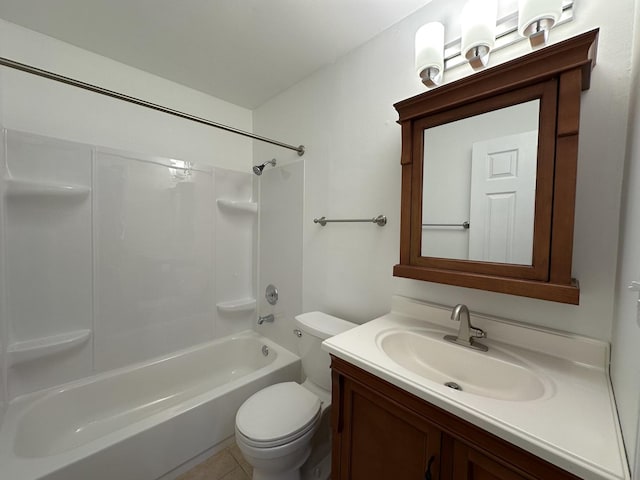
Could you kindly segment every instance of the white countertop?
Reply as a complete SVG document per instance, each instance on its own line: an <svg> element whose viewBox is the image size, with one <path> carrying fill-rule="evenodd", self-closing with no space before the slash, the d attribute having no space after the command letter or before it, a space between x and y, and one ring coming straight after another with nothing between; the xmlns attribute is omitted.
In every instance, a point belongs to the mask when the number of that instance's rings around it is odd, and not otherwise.
<svg viewBox="0 0 640 480"><path fill-rule="evenodd" d="M609 352L607 343L568 334L518 325L506 320L471 314L472 325L486 330L488 338L480 342L516 356L544 379L547 386L547 393L536 400L521 401L499 400L452 389L421 376L397 364L386 355L378 345L379 336L391 330L405 329L418 332L428 330L456 334L458 324L448 318L452 309L394 296L392 312L325 341L322 346L328 352L496 435L584 479L611 480L630 479L608 371ZM463 348L452 344L452 348Z"/></svg>

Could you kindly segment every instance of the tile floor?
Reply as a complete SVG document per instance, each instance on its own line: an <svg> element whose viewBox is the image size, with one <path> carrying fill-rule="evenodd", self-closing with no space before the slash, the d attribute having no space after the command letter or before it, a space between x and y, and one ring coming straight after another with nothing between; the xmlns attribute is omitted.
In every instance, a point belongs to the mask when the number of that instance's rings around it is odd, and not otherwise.
<svg viewBox="0 0 640 480"><path fill-rule="evenodd" d="M252 468L244 459L237 445L233 445L212 456L192 469L179 476L176 480L250 480L252 476Z"/></svg>

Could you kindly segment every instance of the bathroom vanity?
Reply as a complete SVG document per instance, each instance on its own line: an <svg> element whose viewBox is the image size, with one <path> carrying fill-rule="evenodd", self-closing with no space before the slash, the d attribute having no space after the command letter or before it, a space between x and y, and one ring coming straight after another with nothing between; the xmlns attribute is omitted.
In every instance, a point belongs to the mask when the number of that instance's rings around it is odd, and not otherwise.
<svg viewBox="0 0 640 480"><path fill-rule="evenodd" d="M604 342L516 325L506 320L472 314L473 323L487 332L489 352L481 352L444 341L444 335L455 333L456 324L449 319L451 309L394 296L392 312L324 342L323 347L332 355L333 479L514 479L630 479L608 375L608 346Z"/></svg>
<svg viewBox="0 0 640 480"><path fill-rule="evenodd" d="M334 402L338 416L334 421L333 458L333 479L362 479L493 479L497 480L552 479L559 480L579 478L437 407L335 356L332 363L333 372Z"/></svg>

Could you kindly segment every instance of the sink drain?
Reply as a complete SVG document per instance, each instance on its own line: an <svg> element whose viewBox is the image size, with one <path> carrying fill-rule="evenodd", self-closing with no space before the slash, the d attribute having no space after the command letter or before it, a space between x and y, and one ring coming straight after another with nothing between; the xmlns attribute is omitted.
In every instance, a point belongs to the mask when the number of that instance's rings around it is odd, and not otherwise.
<svg viewBox="0 0 640 480"><path fill-rule="evenodd" d="M454 382L446 382L444 385L450 388L455 390L462 391L462 387L458 384Z"/></svg>

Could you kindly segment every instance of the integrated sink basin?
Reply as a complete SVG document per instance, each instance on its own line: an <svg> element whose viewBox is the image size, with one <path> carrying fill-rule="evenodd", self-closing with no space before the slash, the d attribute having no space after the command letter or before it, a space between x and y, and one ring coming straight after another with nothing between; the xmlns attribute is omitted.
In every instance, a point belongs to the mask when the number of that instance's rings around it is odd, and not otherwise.
<svg viewBox="0 0 640 480"><path fill-rule="evenodd" d="M444 332L425 330L392 329L378 334L377 345L389 359L398 365L423 378L448 387L468 393L499 400L514 401L530 401L543 397L549 390L551 386L548 380L532 370L526 363L499 348L491 346L488 352L481 352L448 342L443 339Z"/></svg>
<svg viewBox="0 0 640 480"><path fill-rule="evenodd" d="M455 309L394 296L391 312L324 341L322 346L340 366L348 365L371 374L427 403L538 456L580 478L592 480L630 480L618 418L608 375L609 349L607 343L562 332L529 326L507 319L471 313L468 320L462 310L456 320ZM477 341L488 346L488 352L483 352L443 340L446 333L464 339L478 337L481 329L488 338ZM458 383L462 392L446 387L446 382ZM348 395L365 395L354 390Z"/></svg>

